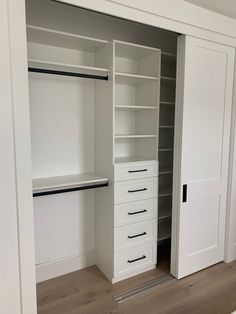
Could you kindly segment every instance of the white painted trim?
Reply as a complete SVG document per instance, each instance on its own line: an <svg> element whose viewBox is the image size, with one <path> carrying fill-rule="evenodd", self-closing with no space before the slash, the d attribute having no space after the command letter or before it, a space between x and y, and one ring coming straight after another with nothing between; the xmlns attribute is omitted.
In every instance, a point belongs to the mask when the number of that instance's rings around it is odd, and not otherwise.
<svg viewBox="0 0 236 314"><path fill-rule="evenodd" d="M1 149L0 162L0 246L0 313L7 313L22 314L21 300L19 256L18 232L17 225L18 221L17 212L17 208L15 174L15 169L13 117L11 79L11 71L9 34L8 11L8 0L2 0L0 3L0 33L1 47L0 70L0 145Z"/></svg>
<svg viewBox="0 0 236 314"><path fill-rule="evenodd" d="M181 0L148 0L144 2L143 0L95 0L57 0L60 2L100 12L125 19L145 24L176 32L182 34L189 35L216 42L231 46L236 46L236 20L224 16L196 6Z"/></svg>
<svg viewBox="0 0 236 314"><path fill-rule="evenodd" d="M229 174L228 183L227 208L226 219L225 254L225 262L228 263L236 259L236 243L234 242L236 230L235 227L235 211L236 189L236 179L235 181L236 175L236 65L235 63L234 74L234 85L233 102L232 106L231 127L230 152L229 165L228 169Z"/></svg>
<svg viewBox="0 0 236 314"><path fill-rule="evenodd" d="M31 160L30 145L29 101L28 94L27 52L26 45L26 32L25 13L24 0L19 0L16 2L13 0L8 0L8 20L10 48L11 74L11 85L13 113L13 119L15 159L16 189L16 198L18 214L18 234L19 256L20 278L21 302L22 314L37 314L36 299L35 271L34 266L35 262L34 251L34 238L33 215L32 190Z"/></svg>
<svg viewBox="0 0 236 314"><path fill-rule="evenodd" d="M95 251L96 250L89 250L80 253L78 255L60 259L56 260L46 263L37 265L36 268L36 277L37 283L53 278L72 272L77 271L86 267L88 267L96 264Z"/></svg>
<svg viewBox="0 0 236 314"><path fill-rule="evenodd" d="M186 36L183 35L178 38L177 58L176 93L175 118L175 125L174 148L174 159L173 172L173 193L172 202L173 206L172 211L172 233L171 237L172 241L171 250L171 274L175 277L177 276L178 262L178 253L179 249L178 245L179 241L178 237L179 233L179 225L180 201L182 193L181 180L181 163L182 141L183 114L183 109L184 87L184 77L185 49L185 44Z"/></svg>

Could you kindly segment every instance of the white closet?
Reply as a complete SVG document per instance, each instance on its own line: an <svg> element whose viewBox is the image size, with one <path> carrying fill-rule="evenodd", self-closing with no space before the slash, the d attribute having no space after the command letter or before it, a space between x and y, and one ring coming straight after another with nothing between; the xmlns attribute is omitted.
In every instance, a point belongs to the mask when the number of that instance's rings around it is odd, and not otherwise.
<svg viewBox="0 0 236 314"><path fill-rule="evenodd" d="M187 226L183 209L196 197L191 179L182 179L180 171L187 165L192 169L198 168L191 161L201 152L201 156L222 156L222 182L227 180L227 141L229 137L229 121L232 96L231 74L226 71L232 63L233 57L231 48L219 48L219 55L211 46L199 52L198 42L192 50L179 39L178 60L176 56L178 34L53 2L28 0L27 5L27 29L33 180L37 280L41 281L96 264L112 283L122 280L158 266L160 246L168 245L172 244L171 272L176 278L223 260L224 234L224 224L226 212L226 190L222 191L222 210L219 217L215 214L215 226L219 223L219 229L213 228L208 244L219 247L215 259L211 256L202 263L197 261L195 267L187 266L188 254L198 255L204 241L199 233L201 222L196 229ZM191 95L192 87L194 96L200 95L199 106L209 109L204 115L207 119L205 134L217 125L211 117L215 112L215 104L219 98L223 107L217 107L226 119L219 132L212 133L212 143L225 142L223 146L214 145L214 155L210 147L210 140L199 127L192 131L193 121L189 124L186 117L192 100ZM201 85L201 75L191 64L191 53L199 59L199 69L209 65L209 73L220 62L221 66L215 77L220 76L218 94L214 99L212 85L207 80ZM198 166L199 174L206 169L200 157ZM203 123L200 113L196 111L197 126ZM193 253L194 240L203 242ZM199 152L192 148L196 135ZM202 86L200 92L189 83L193 80L196 86ZM211 223L211 217L209 213L205 226ZM220 97L226 92L227 104ZM229 59L220 59L221 55L228 55ZM178 69L176 98L176 66ZM210 241L214 238L219 239L217 243ZM215 202L211 208L217 210ZM208 98L208 107L204 104ZM194 222L189 218L189 225ZM186 80L187 73L191 79Z"/></svg>
<svg viewBox="0 0 236 314"><path fill-rule="evenodd" d="M175 90L176 34L156 30L128 22L129 32L125 33L119 29L122 21L99 16L77 9L79 20L70 14L76 9L66 6L45 2L41 5L34 1L28 1L28 24L27 29L32 151L34 208L37 279L40 281L95 264L99 267L112 283L156 267L158 245L170 239L174 118ZM86 36L88 32L68 32L72 27L76 27L76 20L81 21L80 29L85 29L93 18L105 40ZM58 22L58 17L53 20L55 10L68 21L63 29ZM112 31L104 30L104 22L110 24ZM134 37L137 31L141 32L136 44ZM42 20L46 10L48 15L46 22ZM149 37L143 40L142 32ZM160 202L160 212L158 215L158 202ZM171 53L161 51L162 47ZM170 43L164 39L166 35Z"/></svg>

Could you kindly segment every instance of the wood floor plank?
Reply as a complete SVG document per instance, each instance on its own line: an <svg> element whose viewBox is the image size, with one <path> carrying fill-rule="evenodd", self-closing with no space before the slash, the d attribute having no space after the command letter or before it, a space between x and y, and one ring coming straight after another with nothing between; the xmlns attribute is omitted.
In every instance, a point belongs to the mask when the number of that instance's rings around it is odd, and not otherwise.
<svg viewBox="0 0 236 314"><path fill-rule="evenodd" d="M146 273L123 281L112 286L95 266L73 273L39 284L37 288L38 294L38 314L92 314L96 313L101 314L173 314L229 314L236 309L236 261L229 264L220 263L207 269L180 280L174 280L154 288L145 293L117 305L114 300L114 295L139 285L158 276L163 275L166 271L154 270Z"/></svg>

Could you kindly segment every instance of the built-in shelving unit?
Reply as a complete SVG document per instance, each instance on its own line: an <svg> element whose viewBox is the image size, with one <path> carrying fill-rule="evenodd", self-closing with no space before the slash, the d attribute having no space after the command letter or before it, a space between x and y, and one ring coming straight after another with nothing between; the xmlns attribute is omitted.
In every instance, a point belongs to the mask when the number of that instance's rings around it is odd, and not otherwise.
<svg viewBox="0 0 236 314"><path fill-rule="evenodd" d="M160 61L160 50L127 43L120 41L114 41L115 58L114 67L114 82L115 102L114 106L115 128L114 140L115 150L114 162L116 163L122 160L157 160L157 151L158 131L157 124L159 112Z"/></svg>
<svg viewBox="0 0 236 314"><path fill-rule="evenodd" d="M35 26L27 25L28 47L28 64L30 91L33 174L33 189L34 203L40 208L47 208L60 211L62 202L77 215L77 207L81 204L94 215L94 232L96 256L96 263L112 283L157 266L157 245L169 240L171 235L173 152L175 90L175 56L168 53L162 53L160 49L143 46L117 40L107 41ZM38 264L50 261L50 249L46 255L40 239ZM61 193L92 189L97 191L66 194ZM42 226L46 219L42 219ZM55 194L63 194L50 197Z"/></svg>
<svg viewBox="0 0 236 314"><path fill-rule="evenodd" d="M171 53L162 52L161 71L160 113L159 116L159 177L158 200L158 244L160 245L171 239L171 227L172 205L172 191L173 169L173 148L174 128L175 106L175 93L176 71L176 55Z"/></svg>

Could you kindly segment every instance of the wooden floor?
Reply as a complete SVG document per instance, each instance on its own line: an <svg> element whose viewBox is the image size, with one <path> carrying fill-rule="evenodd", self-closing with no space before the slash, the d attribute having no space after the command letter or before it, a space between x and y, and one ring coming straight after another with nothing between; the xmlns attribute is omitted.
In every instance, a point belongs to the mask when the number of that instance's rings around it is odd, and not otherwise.
<svg viewBox="0 0 236 314"><path fill-rule="evenodd" d="M163 265L162 269L150 271L146 273L113 285L109 283L97 268L96 266L91 267L47 281L38 285L37 289L38 293L38 314L151 314L166 313L177 314L181 313L192 314L229 314L236 309L236 262L228 264L221 263L202 271L181 280L172 280L122 303L118 304L114 301L114 296L119 293L161 275L166 274L167 268Z"/></svg>

